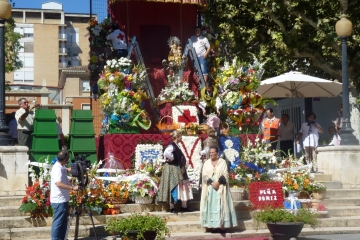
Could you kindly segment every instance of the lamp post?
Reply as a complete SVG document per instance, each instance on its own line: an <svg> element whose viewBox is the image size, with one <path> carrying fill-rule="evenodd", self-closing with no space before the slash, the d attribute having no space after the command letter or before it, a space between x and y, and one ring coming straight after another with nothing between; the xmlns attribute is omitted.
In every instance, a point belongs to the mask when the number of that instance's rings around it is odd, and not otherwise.
<svg viewBox="0 0 360 240"><path fill-rule="evenodd" d="M360 143L353 134L353 130L351 126L350 117L349 91L348 65L347 64L347 37L351 35L352 29L352 23L347 19L345 14L342 14L341 19L336 23L335 28L337 35L341 38L342 46L342 96L343 114L343 118L341 132L341 145L357 145Z"/></svg>
<svg viewBox="0 0 360 240"><path fill-rule="evenodd" d="M0 146L9 146L14 145L14 141L8 133L7 133L9 129L6 123L5 106L5 49L5 45L4 41L5 35L5 23L9 18L11 14L11 7L10 3L6 0L0 0Z"/></svg>

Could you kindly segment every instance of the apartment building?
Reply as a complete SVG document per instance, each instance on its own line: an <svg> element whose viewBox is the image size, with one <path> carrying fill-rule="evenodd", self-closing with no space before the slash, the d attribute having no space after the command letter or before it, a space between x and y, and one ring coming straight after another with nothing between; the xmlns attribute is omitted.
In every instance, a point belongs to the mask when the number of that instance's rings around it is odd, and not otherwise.
<svg viewBox="0 0 360 240"><path fill-rule="evenodd" d="M22 35L20 42L23 48L19 54L19 58L23 63L23 68L6 75L6 80L10 82L10 86L14 92L24 92L24 94L32 92L40 92L42 88L46 87L49 92L49 105L53 104L58 105L60 110L62 105L72 105L71 109L90 109L90 81L88 76L87 67L89 59L88 25L90 18L90 14L64 13L62 4L51 1L42 4L39 9L30 9L12 8L12 16L15 20L16 26L15 31ZM56 112L61 118L61 110ZM69 119L62 119L63 122ZM55 106L49 106L50 109ZM65 128L65 133L68 132Z"/></svg>

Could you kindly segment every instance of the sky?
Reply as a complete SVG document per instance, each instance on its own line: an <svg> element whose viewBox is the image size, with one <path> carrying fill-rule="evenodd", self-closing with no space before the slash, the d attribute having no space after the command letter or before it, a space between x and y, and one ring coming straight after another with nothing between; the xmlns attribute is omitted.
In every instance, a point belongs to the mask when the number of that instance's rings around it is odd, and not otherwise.
<svg viewBox="0 0 360 240"><path fill-rule="evenodd" d="M41 8L41 4L46 2L53 1L54 1L63 5L63 9L65 13L84 13L89 14L90 12L90 0L12 0L12 3L16 3L15 4L14 8L36 8L40 9ZM101 18L105 18L106 16L106 4L107 0L92 0L93 9L93 13L99 15L99 17L100 22L102 19Z"/></svg>

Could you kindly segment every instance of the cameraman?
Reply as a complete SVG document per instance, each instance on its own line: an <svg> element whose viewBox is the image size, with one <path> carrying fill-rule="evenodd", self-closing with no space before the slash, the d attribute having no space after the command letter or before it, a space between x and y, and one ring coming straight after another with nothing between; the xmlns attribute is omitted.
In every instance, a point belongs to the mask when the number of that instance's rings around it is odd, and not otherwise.
<svg viewBox="0 0 360 240"><path fill-rule="evenodd" d="M70 197L70 190L77 191L79 187L70 185L67 176L67 170L66 165L69 159L68 151L60 151L57 156L57 161L54 165L51 172L51 184L50 201L54 211L53 218L51 233L52 240L64 240L67 228L68 206L69 201Z"/></svg>

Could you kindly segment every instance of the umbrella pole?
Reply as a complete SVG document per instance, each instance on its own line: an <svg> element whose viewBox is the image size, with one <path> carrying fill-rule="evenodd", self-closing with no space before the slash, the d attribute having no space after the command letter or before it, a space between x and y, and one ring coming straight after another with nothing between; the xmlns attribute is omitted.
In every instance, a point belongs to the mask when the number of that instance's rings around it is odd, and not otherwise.
<svg viewBox="0 0 360 240"><path fill-rule="evenodd" d="M296 147L295 134L295 126L294 111L294 90L290 91L292 92L292 101L291 114L291 118L293 125L293 154L295 158L297 155Z"/></svg>

